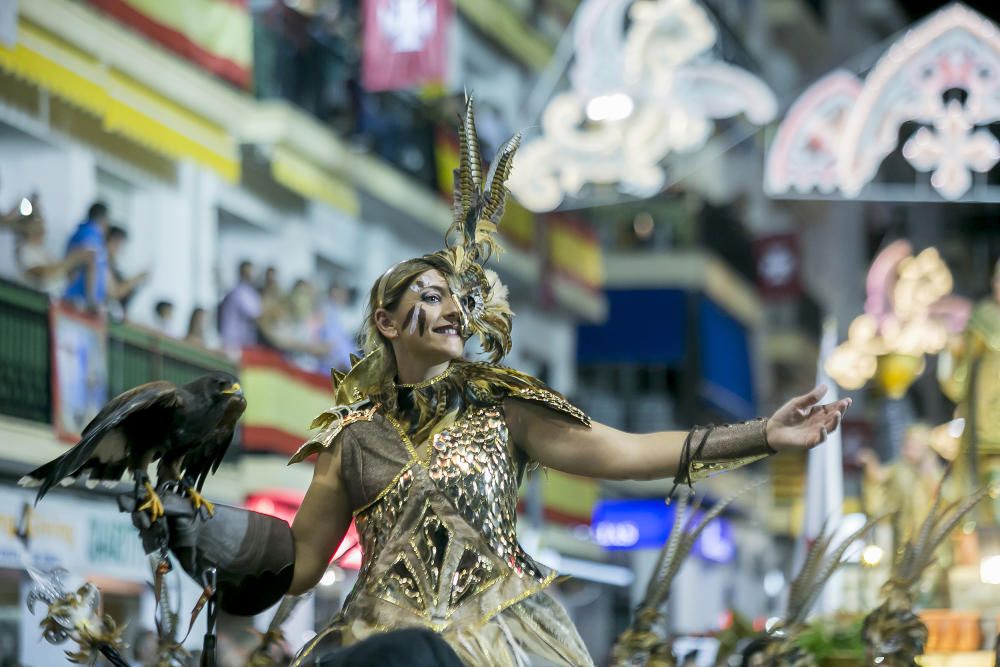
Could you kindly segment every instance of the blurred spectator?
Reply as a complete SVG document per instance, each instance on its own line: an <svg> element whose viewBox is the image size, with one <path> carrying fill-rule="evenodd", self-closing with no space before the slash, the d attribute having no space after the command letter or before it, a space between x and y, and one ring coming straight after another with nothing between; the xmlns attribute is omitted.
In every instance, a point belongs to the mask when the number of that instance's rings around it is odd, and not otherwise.
<svg viewBox="0 0 1000 667"><path fill-rule="evenodd" d="M149 274L146 270L130 278L126 277L120 266L120 258L123 246L128 239L126 230L118 226L111 226L107 231L106 245L110 275L109 276L109 308L115 317L122 319L126 318L128 305L138 288L148 279Z"/></svg>
<svg viewBox="0 0 1000 667"><path fill-rule="evenodd" d="M79 248L69 253L64 260L56 260L45 247L45 231L44 220L38 211L29 216L22 217L16 229L18 234L16 250L16 259L22 281L32 288L57 296L63 287L66 275L76 269L84 269L94 261L94 252L87 248Z"/></svg>
<svg viewBox="0 0 1000 667"><path fill-rule="evenodd" d="M218 324L223 346L228 350L237 350L258 344L258 327L257 320L261 317L262 311L261 297L254 285L254 268L252 262L244 261L240 263L238 284L224 297L219 306Z"/></svg>
<svg viewBox="0 0 1000 667"><path fill-rule="evenodd" d="M165 300L160 300L155 304L154 311L154 326L161 334L173 337L175 336L173 321L173 316L174 306L172 302Z"/></svg>
<svg viewBox="0 0 1000 667"><path fill-rule="evenodd" d="M143 667L155 667L159 662L159 657L158 653L159 645L159 638L155 631L148 629L142 629L135 637L133 650L135 663Z"/></svg>
<svg viewBox="0 0 1000 667"><path fill-rule="evenodd" d="M20 202L6 213L0 215L0 227L5 227L9 228L14 226L22 217L20 210Z"/></svg>
<svg viewBox="0 0 1000 667"><path fill-rule="evenodd" d="M70 272L69 282L64 297L82 307L96 311L102 308L107 298L108 270L108 261L105 237L109 223L107 206L102 202L95 202L88 210L87 218L81 222L67 244L66 257L82 248L92 250L95 260L84 267L77 268Z"/></svg>
<svg viewBox="0 0 1000 667"><path fill-rule="evenodd" d="M16 228L19 222L23 221L24 217L22 209L23 204L26 200L33 208L37 208L37 197L33 194L32 197L20 200L8 212L0 213L0 277L16 280L20 277L20 271L16 257Z"/></svg>
<svg viewBox="0 0 1000 667"><path fill-rule="evenodd" d="M328 347L319 341L319 318L315 302L312 285L308 281L299 279L287 297L276 301L265 309L260 321L261 332L266 343L284 352L290 361L307 370L318 370L320 359L328 353Z"/></svg>
<svg viewBox="0 0 1000 667"><path fill-rule="evenodd" d="M282 298L282 294L278 280L278 275L276 267L270 266L265 269L263 279L259 291L261 296L262 310L265 312Z"/></svg>
<svg viewBox="0 0 1000 667"><path fill-rule="evenodd" d="M348 306L351 300L350 290L334 282L327 291L326 297L320 306L320 318L319 341L327 347L327 354L321 359L319 371L325 373L332 369L345 370L350 368L350 354L357 351L357 347L343 325L342 314L344 308Z"/></svg>
<svg viewBox="0 0 1000 667"><path fill-rule="evenodd" d="M207 313L205 308L197 307L192 310L184 340L189 343L207 348L211 348L215 347L215 341L210 339L210 333L207 324Z"/></svg>

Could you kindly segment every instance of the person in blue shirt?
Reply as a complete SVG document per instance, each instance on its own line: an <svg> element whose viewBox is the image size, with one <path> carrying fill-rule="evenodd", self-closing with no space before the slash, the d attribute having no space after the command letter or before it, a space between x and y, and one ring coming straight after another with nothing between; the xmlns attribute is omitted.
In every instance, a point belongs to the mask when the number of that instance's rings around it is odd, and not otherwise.
<svg viewBox="0 0 1000 667"><path fill-rule="evenodd" d="M106 236L109 225L108 208L104 202L96 202L90 206L86 219L80 223L68 242L66 251L67 255L84 248L94 251L94 260L91 264L77 269L70 273L64 298L89 310L96 311L104 307L107 297L109 264L106 243Z"/></svg>

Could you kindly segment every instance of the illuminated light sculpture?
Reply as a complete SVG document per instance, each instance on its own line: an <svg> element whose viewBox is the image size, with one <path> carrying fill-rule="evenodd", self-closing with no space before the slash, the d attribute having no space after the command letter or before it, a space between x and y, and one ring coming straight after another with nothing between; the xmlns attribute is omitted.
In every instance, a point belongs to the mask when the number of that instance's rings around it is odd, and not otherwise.
<svg viewBox="0 0 1000 667"><path fill-rule="evenodd" d="M765 188L769 193L808 192L815 189L824 194L834 192L838 186L837 159L839 143L847 117L860 94L862 86L861 81L853 74L844 70L836 70L815 83L792 105L778 129L770 150L765 172Z"/></svg>
<svg viewBox="0 0 1000 667"><path fill-rule="evenodd" d="M879 253L870 267L866 283L867 296L864 313L856 318L849 327L848 339L837 347L826 361L825 368L830 377L846 390L858 389L875 377L882 390L892 398L902 397L915 379L924 371L924 355L939 353L948 342L949 335L961 331L971 311L971 303L951 295L953 284L951 273L935 248L928 248L914 257L909 241L901 240L889 245Z"/></svg>
<svg viewBox="0 0 1000 667"><path fill-rule="evenodd" d="M902 125L913 122L921 126L902 146L902 156L917 171L931 173L931 185L944 200L954 201L966 195L972 186L972 172L987 173L1000 161L1000 143L986 127L1000 120L1000 31L995 24L962 4L953 4L913 27L881 57L863 81L848 72L837 71L812 85L795 103L780 126L767 158L765 185L770 194L840 191L845 197L857 197L875 177L884 160L898 148ZM963 91L964 103L953 96L946 100L948 91Z"/></svg>
<svg viewBox="0 0 1000 667"><path fill-rule="evenodd" d="M575 62L570 71L571 90L556 94L541 113L541 135L523 144L508 186L521 204L533 211L555 210L567 196L576 198L588 184L614 185L622 192L639 197L653 196L663 188L668 177L661 163L669 153L691 153L701 148L715 131L714 120L742 115L757 126L771 121L777 114L777 101L767 85L747 71L712 59L710 51L719 36L704 9L691 0L589 0L581 5L574 27Z"/></svg>

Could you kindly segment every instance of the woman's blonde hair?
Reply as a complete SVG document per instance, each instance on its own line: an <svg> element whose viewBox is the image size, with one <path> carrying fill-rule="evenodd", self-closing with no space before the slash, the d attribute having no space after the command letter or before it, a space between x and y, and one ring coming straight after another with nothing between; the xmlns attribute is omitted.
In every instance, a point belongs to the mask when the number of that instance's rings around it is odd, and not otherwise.
<svg viewBox="0 0 1000 667"><path fill-rule="evenodd" d="M366 356L378 351L382 366L377 374L381 381L382 388L387 388L394 380L396 373L396 361L390 341L382 335L375 323L375 313L379 308L392 312L397 308L406 292L417 277L428 270L438 270L448 281L451 277L452 266L444 257L436 253L406 260L393 266L375 282L370 293L361 336L362 348Z"/></svg>

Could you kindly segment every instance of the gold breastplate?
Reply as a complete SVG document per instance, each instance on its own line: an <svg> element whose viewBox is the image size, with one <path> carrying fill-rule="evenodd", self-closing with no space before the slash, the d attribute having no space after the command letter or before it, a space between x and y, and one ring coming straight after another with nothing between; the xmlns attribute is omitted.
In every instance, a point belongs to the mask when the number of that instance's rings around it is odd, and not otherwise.
<svg viewBox="0 0 1000 667"><path fill-rule="evenodd" d="M484 595L497 587L513 592L546 583L550 575L524 552L516 538L516 512L517 490L523 463L512 446L501 406L473 408L432 439L425 458L421 458L401 427L392 420L410 460L377 498L355 516L365 558L353 596L368 595L401 607L436 625L447 624L462 606L469 603L478 616L504 602L508 594ZM510 578L521 581L517 586L501 585Z"/></svg>

